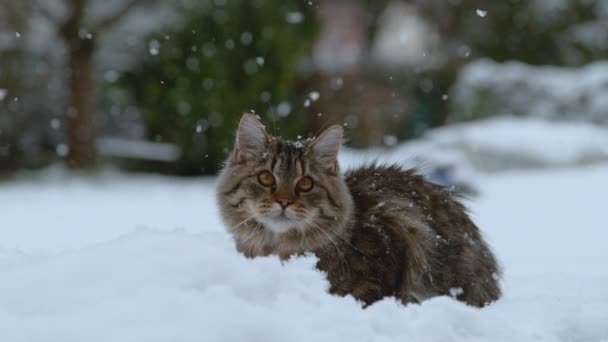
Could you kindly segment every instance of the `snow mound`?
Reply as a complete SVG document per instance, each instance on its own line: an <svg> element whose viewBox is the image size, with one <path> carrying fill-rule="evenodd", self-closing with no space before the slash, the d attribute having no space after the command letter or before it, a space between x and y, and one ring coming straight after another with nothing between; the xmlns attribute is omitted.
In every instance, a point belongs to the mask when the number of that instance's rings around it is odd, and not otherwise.
<svg viewBox="0 0 608 342"><path fill-rule="evenodd" d="M17 249L29 254L49 254L79 248L109 240L136 229L155 229L182 230L192 232L224 232L215 202L215 180L210 178L187 179L147 175L128 175L109 170L92 177L76 175L61 167L53 167L46 170L22 175L10 183L0 183L0 211L1 215L0 234L0 265L2 261L2 247L13 250Z"/></svg>
<svg viewBox="0 0 608 342"><path fill-rule="evenodd" d="M467 124L455 125L433 131L426 138L433 143L438 150L459 150L466 154L466 158L476 169L489 171L519 168L567 166L608 160L608 129L584 122L571 122L549 121L533 118L500 117Z"/></svg>
<svg viewBox="0 0 608 342"><path fill-rule="evenodd" d="M444 341L491 340L495 341L570 340L576 337L592 340L608 336L606 301L586 301L584 305L541 294L533 298L516 298L507 290L507 296L496 304L482 310L471 308L449 298L437 298L420 305L403 306L388 298L365 310L354 299L331 296L325 292L328 286L322 274L314 269L315 257L298 258L283 264L276 258L246 259L236 253L230 239L222 233L195 234L141 230L89 248L61 253L53 257L35 260L15 260L20 267L0 268L4 278L0 286L0 340L16 342L25 341L259 341L401 341L405 340Z"/></svg>
<svg viewBox="0 0 608 342"><path fill-rule="evenodd" d="M367 160L377 159L384 162L395 162L412 166L452 166L465 175L477 172L494 172L518 169L526 169L564 167L608 161L608 128L585 122L551 121L530 117L503 116L482 120L451 125L429 131L422 138L405 143L392 150L361 153L354 151L347 151L341 161L348 166L356 166Z"/></svg>
<svg viewBox="0 0 608 342"><path fill-rule="evenodd" d="M583 120L608 125L608 99L605 95L608 90L608 62L603 61L590 64L583 67L569 67L533 66L518 62L497 63L486 58L466 64L450 94L452 115L460 120L483 117L499 114L509 114L556 119Z"/></svg>

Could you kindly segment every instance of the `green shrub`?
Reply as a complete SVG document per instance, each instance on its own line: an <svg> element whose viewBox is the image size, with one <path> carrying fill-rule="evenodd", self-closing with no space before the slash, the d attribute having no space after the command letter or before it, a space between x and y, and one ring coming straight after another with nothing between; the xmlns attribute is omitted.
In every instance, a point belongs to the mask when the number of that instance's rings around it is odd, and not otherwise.
<svg viewBox="0 0 608 342"><path fill-rule="evenodd" d="M305 117L287 113L297 96L298 68L304 57L308 56L317 31L315 11L308 1L290 0L216 0L212 1L192 1L175 5L183 20L179 26L161 29L147 38L149 53L142 56L134 69L122 74L113 87L125 96L127 104L137 105L143 115L148 139L176 143L183 149L183 156L178 169L179 173L213 173L232 147L234 130L243 111L255 110L268 122L282 128L280 133L285 136L292 136L306 127Z"/></svg>

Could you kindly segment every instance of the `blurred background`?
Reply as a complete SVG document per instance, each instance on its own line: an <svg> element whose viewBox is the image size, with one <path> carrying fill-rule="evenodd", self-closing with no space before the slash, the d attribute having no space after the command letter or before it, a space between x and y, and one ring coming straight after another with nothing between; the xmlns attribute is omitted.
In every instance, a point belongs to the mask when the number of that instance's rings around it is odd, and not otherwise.
<svg viewBox="0 0 608 342"><path fill-rule="evenodd" d="M90 170L110 165L119 169L188 176L214 174L231 148L235 127L242 112L253 111L262 117L272 133L291 139L313 136L332 123L345 126L352 149L390 149L409 139L427 143L413 151L425 162L451 149L476 152L471 162L486 169L544 165L548 163L584 163L607 159L603 137L608 115L608 0L515 0L495 1L467 0L121 0L0 0L0 174L7 178L19 171L61 164L73 169ZM439 161L446 167L436 170L440 178L455 161L447 157ZM462 123L484 119L479 125ZM538 145L551 145L550 153ZM427 131L438 128L437 135Z"/></svg>
<svg viewBox="0 0 608 342"><path fill-rule="evenodd" d="M288 340L296 334L324 335L324 328L367 340L425 336L433 340L484 340L608 341L608 267L606 195L608 191L608 0L0 0L0 275L0 341L120 341L132 336L144 336L138 340L248 340ZM321 289L302 272L313 263L288 264L279 269L240 260L216 207L216 173L233 146L235 130L243 111L257 112L270 133L290 139L306 139L335 124L344 126L348 142L339 155L343 170L375 160L413 167L432 181L467 195L462 199L504 267L504 298L488 311L461 310L442 300L393 315L386 304L368 315L327 309L343 307L307 294Z"/></svg>

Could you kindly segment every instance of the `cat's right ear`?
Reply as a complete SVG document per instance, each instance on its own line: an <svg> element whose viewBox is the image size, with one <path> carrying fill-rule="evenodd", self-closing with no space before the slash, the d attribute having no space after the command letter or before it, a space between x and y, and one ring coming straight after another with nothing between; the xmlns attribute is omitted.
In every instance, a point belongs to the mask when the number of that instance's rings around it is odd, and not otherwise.
<svg viewBox="0 0 608 342"><path fill-rule="evenodd" d="M338 173L338 154L343 142L343 130L341 126L335 125L329 128L313 141L311 148L314 154L319 161L328 168L331 173Z"/></svg>
<svg viewBox="0 0 608 342"><path fill-rule="evenodd" d="M236 161L240 161L248 157L262 154L266 150L269 139L264 127L256 115L249 113L245 113L241 119L239 125L236 137L234 156Z"/></svg>

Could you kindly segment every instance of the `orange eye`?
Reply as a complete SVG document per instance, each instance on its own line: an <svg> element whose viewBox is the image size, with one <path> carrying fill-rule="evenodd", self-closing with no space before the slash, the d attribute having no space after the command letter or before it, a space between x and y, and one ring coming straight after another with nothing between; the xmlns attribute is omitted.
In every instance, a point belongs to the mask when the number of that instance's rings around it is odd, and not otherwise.
<svg viewBox="0 0 608 342"><path fill-rule="evenodd" d="M258 180L260 184L264 186L269 187L273 186L275 183L275 179L271 172L267 171L262 171L258 176Z"/></svg>
<svg viewBox="0 0 608 342"><path fill-rule="evenodd" d="M297 182L296 186L299 191L303 192L307 192L311 190L312 190L314 183L311 177L303 177Z"/></svg>

